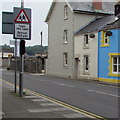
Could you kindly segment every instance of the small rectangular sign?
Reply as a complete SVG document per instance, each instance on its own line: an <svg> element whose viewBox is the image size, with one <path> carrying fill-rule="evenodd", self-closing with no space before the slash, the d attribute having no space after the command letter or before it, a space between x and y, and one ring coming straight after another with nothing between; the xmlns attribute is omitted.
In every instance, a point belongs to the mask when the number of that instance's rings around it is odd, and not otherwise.
<svg viewBox="0 0 120 120"><path fill-rule="evenodd" d="M28 39L29 37L29 33L30 35L29 30L29 24L15 24L15 38L20 39Z"/></svg>
<svg viewBox="0 0 120 120"><path fill-rule="evenodd" d="M15 45L15 41L14 40L10 40L10 45Z"/></svg>
<svg viewBox="0 0 120 120"><path fill-rule="evenodd" d="M13 18L14 18L13 12L2 12L2 34L13 34L14 32Z"/></svg>

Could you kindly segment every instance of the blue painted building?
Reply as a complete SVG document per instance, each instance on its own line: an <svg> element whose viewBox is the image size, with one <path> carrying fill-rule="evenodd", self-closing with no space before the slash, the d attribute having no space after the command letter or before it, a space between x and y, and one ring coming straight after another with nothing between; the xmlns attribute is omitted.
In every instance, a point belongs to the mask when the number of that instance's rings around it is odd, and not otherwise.
<svg viewBox="0 0 120 120"><path fill-rule="evenodd" d="M99 81L114 83L120 83L120 18L119 16L114 18L114 21L109 24L108 24L101 29L98 34L98 77Z"/></svg>

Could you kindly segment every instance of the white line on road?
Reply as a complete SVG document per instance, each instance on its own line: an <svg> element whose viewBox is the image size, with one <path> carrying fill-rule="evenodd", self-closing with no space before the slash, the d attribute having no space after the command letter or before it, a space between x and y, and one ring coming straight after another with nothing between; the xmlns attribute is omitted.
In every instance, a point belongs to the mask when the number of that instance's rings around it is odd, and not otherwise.
<svg viewBox="0 0 120 120"><path fill-rule="evenodd" d="M27 99L32 98L41 98L37 96L24 96L24 98L29 98Z"/></svg>
<svg viewBox="0 0 120 120"><path fill-rule="evenodd" d="M53 103L40 103L40 105L45 106L60 106L60 105Z"/></svg>
<svg viewBox="0 0 120 120"><path fill-rule="evenodd" d="M70 87L74 87L74 86L66 84L55 82L51 82L54 84L62 86Z"/></svg>
<svg viewBox="0 0 120 120"><path fill-rule="evenodd" d="M107 95L115 97L120 97L120 96L112 94L106 93L99 91L92 90L88 89L87 91L97 93L105 95Z"/></svg>
<svg viewBox="0 0 120 120"><path fill-rule="evenodd" d="M67 108L50 108L48 109L28 109L29 112L34 113L45 112L49 112L62 111L71 110Z"/></svg>
<svg viewBox="0 0 120 120"><path fill-rule="evenodd" d="M37 102L48 101L46 99L32 99L33 102Z"/></svg>
<svg viewBox="0 0 120 120"><path fill-rule="evenodd" d="M43 80L40 79L32 78L29 79L38 80L42 82L43 82L47 81L42 79Z"/></svg>
<svg viewBox="0 0 120 120"><path fill-rule="evenodd" d="M64 117L69 118L85 118L86 116L79 113L72 113L70 114L63 114Z"/></svg>

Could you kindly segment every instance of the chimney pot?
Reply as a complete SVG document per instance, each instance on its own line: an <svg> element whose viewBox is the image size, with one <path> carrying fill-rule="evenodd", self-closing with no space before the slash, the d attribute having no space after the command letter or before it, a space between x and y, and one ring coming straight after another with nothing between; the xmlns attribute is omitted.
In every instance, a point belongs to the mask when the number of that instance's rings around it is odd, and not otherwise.
<svg viewBox="0 0 120 120"><path fill-rule="evenodd" d="M93 8L97 10L102 10L102 0L93 0L93 4L92 2L93 6Z"/></svg>
<svg viewBox="0 0 120 120"><path fill-rule="evenodd" d="M120 12L120 4L116 4L115 7L115 16L117 16Z"/></svg>

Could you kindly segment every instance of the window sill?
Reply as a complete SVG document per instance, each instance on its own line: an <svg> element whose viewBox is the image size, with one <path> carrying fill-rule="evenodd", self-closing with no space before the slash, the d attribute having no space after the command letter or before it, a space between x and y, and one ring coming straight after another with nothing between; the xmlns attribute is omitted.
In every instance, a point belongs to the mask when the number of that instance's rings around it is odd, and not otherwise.
<svg viewBox="0 0 120 120"><path fill-rule="evenodd" d="M111 45L108 44L106 45L101 45L101 47L109 47Z"/></svg>
<svg viewBox="0 0 120 120"><path fill-rule="evenodd" d="M69 17L65 17L64 20L67 20L68 18Z"/></svg>
<svg viewBox="0 0 120 120"><path fill-rule="evenodd" d="M109 73L108 76L116 77L120 77L120 74Z"/></svg>
<svg viewBox="0 0 120 120"><path fill-rule="evenodd" d="M63 44L68 44L68 42L64 42Z"/></svg>
<svg viewBox="0 0 120 120"><path fill-rule="evenodd" d="M83 74L86 75L90 75L90 71L84 71Z"/></svg>
<svg viewBox="0 0 120 120"><path fill-rule="evenodd" d="M65 65L63 66L67 68L68 66L69 65Z"/></svg>
<svg viewBox="0 0 120 120"><path fill-rule="evenodd" d="M89 49L91 47L88 46L84 46L83 49Z"/></svg>

